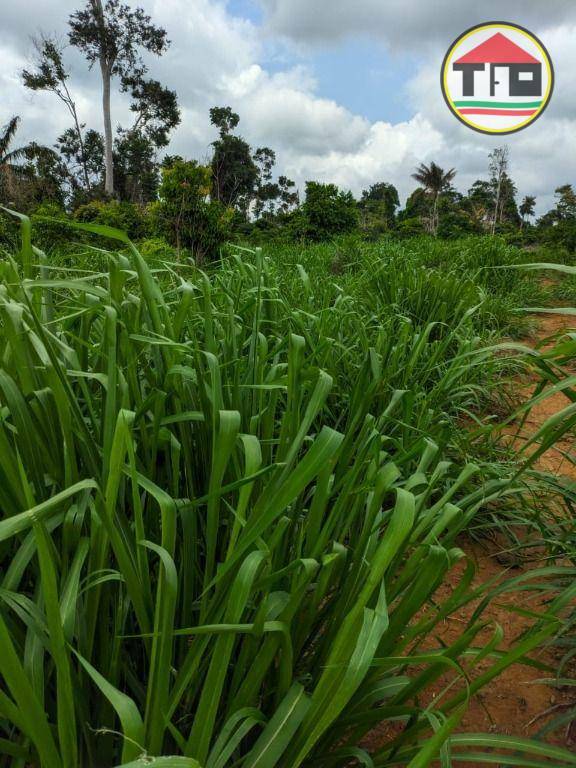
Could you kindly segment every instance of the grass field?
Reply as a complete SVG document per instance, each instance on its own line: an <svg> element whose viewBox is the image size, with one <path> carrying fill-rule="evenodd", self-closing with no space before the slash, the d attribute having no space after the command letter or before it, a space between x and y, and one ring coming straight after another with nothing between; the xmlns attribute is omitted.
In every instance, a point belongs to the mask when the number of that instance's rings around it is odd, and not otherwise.
<svg viewBox="0 0 576 768"><path fill-rule="evenodd" d="M574 653L572 602L575 541L571 527L543 513L552 494L571 511L574 491L534 468L526 455L498 439L498 428L517 408L508 383L535 363L522 341L532 323L519 308L544 306L570 290L542 285L540 271L520 267L552 259L479 237L448 243L429 238L368 244L346 239L330 245L253 250L236 247L206 270L166 254L147 258L118 231L89 224L69 231L94 234L94 245L79 245L74 257L38 251L27 219L22 220L22 245L0 261L0 679L0 765L52 768L135 765L265 768L308 766L457 766L460 761L535 767L576 765L574 752L523 737L461 733L458 727L471 697L509 666L523 661L548 641L560 644L564 657ZM478 639L486 629L481 606L450 645L434 642L444 618L479 598L487 605L498 586L473 587L474 565L468 561L456 589L440 599L437 590L465 558L463 538L487 536L492 530L517 542L534 535L563 563L534 572L533 582L549 592L546 609L533 616L529 629L504 651L497 625L487 643ZM573 406L542 429L543 446L566 434L575 419ZM543 383L573 389L551 356L535 362ZM364 740L377 725L382 738L370 755ZM447 672L451 680L438 697L430 693ZM558 353L572 356L571 340ZM507 585L522 595L523 581Z"/></svg>

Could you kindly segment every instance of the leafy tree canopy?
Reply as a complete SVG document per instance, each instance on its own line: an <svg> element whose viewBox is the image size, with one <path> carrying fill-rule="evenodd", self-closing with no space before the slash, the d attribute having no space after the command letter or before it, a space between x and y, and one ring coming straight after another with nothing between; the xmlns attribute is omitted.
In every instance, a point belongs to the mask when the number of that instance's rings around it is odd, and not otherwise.
<svg viewBox="0 0 576 768"><path fill-rule="evenodd" d="M335 185L309 181L306 185L306 195L303 210L306 236L313 240L320 241L330 239L336 235L352 232L358 227L358 208L351 192L343 192Z"/></svg>
<svg viewBox="0 0 576 768"><path fill-rule="evenodd" d="M107 0L103 3L99 3L94 0L88 0L84 8L73 13L69 20L69 42L82 52L92 67L94 63L103 63L111 75L129 79L142 77L147 70L140 49L158 55L164 54L169 45L166 31L152 23L151 18L142 8L133 8L117 0Z"/></svg>

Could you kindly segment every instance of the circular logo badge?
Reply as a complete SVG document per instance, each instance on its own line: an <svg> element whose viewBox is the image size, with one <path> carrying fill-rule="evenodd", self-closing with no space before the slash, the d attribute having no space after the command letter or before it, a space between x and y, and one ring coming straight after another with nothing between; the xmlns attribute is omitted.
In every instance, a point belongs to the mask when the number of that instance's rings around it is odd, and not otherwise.
<svg viewBox="0 0 576 768"><path fill-rule="evenodd" d="M488 22L470 28L456 39L447 52L442 65L441 79L442 91L448 107L461 122L479 132L490 134L507 134L521 130L536 120L546 108L551 98L554 82L553 65L547 50L537 37L521 26L506 22Z"/></svg>

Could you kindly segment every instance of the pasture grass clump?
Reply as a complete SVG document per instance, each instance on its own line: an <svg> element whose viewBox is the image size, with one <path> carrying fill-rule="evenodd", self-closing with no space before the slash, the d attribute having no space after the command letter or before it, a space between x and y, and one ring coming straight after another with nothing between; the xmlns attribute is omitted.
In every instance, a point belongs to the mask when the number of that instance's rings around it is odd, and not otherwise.
<svg viewBox="0 0 576 768"><path fill-rule="evenodd" d="M412 293L397 292L404 311L382 308L384 297L369 299L369 265L336 284L309 263L286 263L239 249L209 275L190 264L149 263L121 231L94 224L76 225L78 231L116 242L116 249L100 249L97 270L50 266L31 242L29 220L23 218L21 251L7 255L0 265L0 562L0 764L60 768L151 764L209 768L366 765L419 767L497 748L518 765L569 767L576 759L560 749L515 738L453 734L472 695L509 665L524 658L557 630L554 603L513 646L502 650L498 626L488 644L479 641L488 626L479 609L452 643L433 640L446 617L484 592L472 586L475 566L467 562L457 587L439 599L437 589L465 557L458 540L492 502L524 495L506 466L451 455L458 419L478 406L485 383L502 363L486 350L468 318L440 300L428 320L417 291L430 289L415 277ZM390 723L371 755L360 746L365 735L382 722ZM434 698L433 686L449 672L453 681Z"/></svg>
<svg viewBox="0 0 576 768"><path fill-rule="evenodd" d="M476 236L447 242L428 236L415 237L402 241L387 236L373 244L348 236L329 243L313 245L272 245L266 249L278 270L278 279L289 298L298 304L298 286L292 278L294 268L301 264L321 302L343 292L360 302L369 316L375 310L395 316L404 308L416 321L425 323L435 317L441 320L443 312L464 313L475 308L471 315L471 323L478 333L485 337L491 332L518 338L530 331L530 323L518 308L546 303L548 292L533 275L509 268L534 260L534 254L507 244L500 238ZM381 293L379 302L375 302L374 289Z"/></svg>

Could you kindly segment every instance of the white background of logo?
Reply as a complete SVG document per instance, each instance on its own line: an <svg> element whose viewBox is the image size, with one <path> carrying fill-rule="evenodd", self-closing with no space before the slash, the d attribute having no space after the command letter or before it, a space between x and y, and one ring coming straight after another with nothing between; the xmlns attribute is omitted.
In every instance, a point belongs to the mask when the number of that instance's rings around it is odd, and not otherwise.
<svg viewBox="0 0 576 768"><path fill-rule="evenodd" d="M459 41L451 51L443 69L443 80L446 97L450 102L467 100L518 103L543 100L541 110L545 107L551 84L551 74L545 54L538 44L527 34L515 28L504 25L491 25L485 28L473 31ZM497 66L497 79L499 83L495 88L494 96L490 96L490 64L487 63L483 72L479 71L474 73L474 97L463 96L463 72L453 70L453 63L478 46L499 32L542 63L542 89L540 97L510 96L508 90L508 68ZM513 130L532 121L536 116L466 114L459 116L463 121L479 129L497 133ZM457 112L459 107L452 107Z"/></svg>

